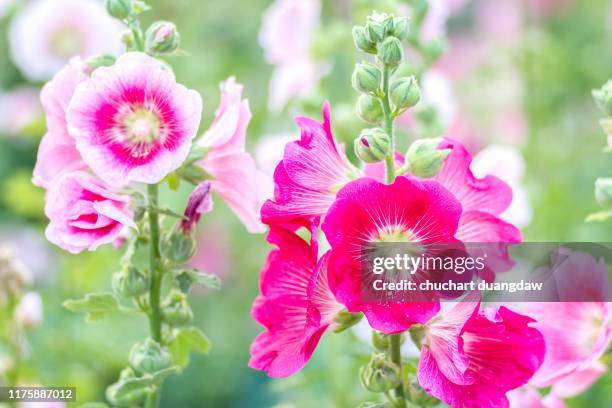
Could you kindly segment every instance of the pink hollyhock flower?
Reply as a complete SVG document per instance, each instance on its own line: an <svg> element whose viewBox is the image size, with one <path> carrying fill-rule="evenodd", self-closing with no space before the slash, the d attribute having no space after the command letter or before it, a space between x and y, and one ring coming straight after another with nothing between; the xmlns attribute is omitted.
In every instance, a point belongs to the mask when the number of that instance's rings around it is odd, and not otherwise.
<svg viewBox="0 0 612 408"><path fill-rule="evenodd" d="M26 86L22 86L7 92L0 91L0 112L3 112L0 116L0 134L14 137L19 135L38 118L41 113L40 103L38 100L38 89L33 87Z"/></svg>
<svg viewBox="0 0 612 408"><path fill-rule="evenodd" d="M301 140L288 143L285 147L283 159L278 165L274 174L275 189L274 194L274 199L266 202L261 210L262 220L265 224L294 221L300 219L323 216L333 202L337 191L348 182L357 171L347 160L343 151L337 146L331 131L330 112L330 104L326 102L323 107L323 124L309 118L300 117L295 120L301 130Z"/></svg>
<svg viewBox="0 0 612 408"><path fill-rule="evenodd" d="M507 392L526 384L543 362L545 350L544 340L540 332L530 326L533 320L503 307L479 311L479 302L464 301L459 303L447 313L441 313L425 325L418 371L418 380L424 390L454 408L485 407L508 407Z"/></svg>
<svg viewBox="0 0 612 408"><path fill-rule="evenodd" d="M530 387L523 387L512 391L507 394L510 408L566 408L565 402L552 392L543 397L534 389Z"/></svg>
<svg viewBox="0 0 612 408"><path fill-rule="evenodd" d="M45 233L49 241L72 253L78 253L86 249L92 251L102 244L112 243L120 234L124 226L136 228L129 206L129 197L114 193L98 179L87 173L79 171L66 174L53 183L47 192L45 208L45 213L50 221Z"/></svg>
<svg viewBox="0 0 612 408"><path fill-rule="evenodd" d="M85 59L102 54L118 55L124 50L120 38L123 27L121 23L111 18L105 11L103 2L95 0L38 0L27 2L21 11L15 15L9 30L10 47L12 59L27 78L33 81L48 80L74 56L79 56Z"/></svg>
<svg viewBox="0 0 612 408"><path fill-rule="evenodd" d="M446 189L435 182L419 180L400 176L389 186L369 178L361 178L348 184L340 190L324 221L322 228L332 249L329 264L329 276L330 286L337 299L346 306L350 312L363 312L372 327L385 333L397 333L405 330L415 323L424 323L439 310L439 304L435 302L364 302L361 295L361 253L365 245L378 242L454 242L462 206Z"/></svg>
<svg viewBox="0 0 612 408"><path fill-rule="evenodd" d="M323 67L319 66L310 55L310 49L315 33L319 26L321 5L319 0L277 0L266 11L263 16L261 30L259 36L259 41L264 50L266 61L276 66L270 84L270 110L279 111L291 98L307 95L313 90L324 71Z"/></svg>
<svg viewBox="0 0 612 408"><path fill-rule="evenodd" d="M327 269L328 255L317 261L316 228L313 228L310 244L292 232L281 227L272 226L267 240L279 248L270 253L261 275L260 294L255 301L252 312L254 319L267 329L257 337L251 347L251 358L248 365L252 368L266 371L272 377L285 377L293 374L302 368L310 358L322 335L334 325L334 317L343 308L335 299L328 286L327 277Z"/></svg>
<svg viewBox="0 0 612 408"><path fill-rule="evenodd" d="M187 206L184 213L185 219L181 220L181 227L184 232L191 232L195 226L199 221L202 215L213 210L213 204L210 193L211 193L211 181L204 181L197 186L189 196Z"/></svg>
<svg viewBox="0 0 612 408"><path fill-rule="evenodd" d="M272 196L273 187L270 178L257 168L253 157L245 151L246 137L246 132L251 116L248 100L242 98L243 86L236 83L235 78L231 77L221 84L221 102L211 126L198 143L199 146L211 149L201 163L202 167L213 177L211 189L224 199L250 232L264 232L265 228L259 219L259 212L265 199Z"/></svg>
<svg viewBox="0 0 612 408"><path fill-rule="evenodd" d="M74 58L43 87L40 96L41 101L46 117L47 132L39 145L37 161L33 173L33 183L38 186L47 188L54 180L65 173L86 168L80 154L77 150L74 138L69 134L66 121L66 111L77 86L88 79L88 67L78 58Z"/></svg>
<svg viewBox="0 0 612 408"><path fill-rule="evenodd" d="M132 181L151 184L160 182L167 174L177 169L186 159L200 123L202 108L201 98L197 92L177 83L174 74L163 63L142 53L131 52L121 56L113 66L97 68L90 78L77 87L66 113L70 134L75 138L77 147L83 159L100 178L111 186L122 186Z"/></svg>

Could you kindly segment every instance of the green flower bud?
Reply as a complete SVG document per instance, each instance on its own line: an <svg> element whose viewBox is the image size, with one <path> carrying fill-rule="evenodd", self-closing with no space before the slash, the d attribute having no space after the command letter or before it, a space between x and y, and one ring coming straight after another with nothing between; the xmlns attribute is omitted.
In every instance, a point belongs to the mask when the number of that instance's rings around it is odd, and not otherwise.
<svg viewBox="0 0 612 408"><path fill-rule="evenodd" d="M437 149L441 141L439 138L433 138L431 139L421 139L414 142L410 146L406 155L406 162L408 165L410 170L415 176L423 178L430 178L435 176L440 171L445 159L450 152L450 149Z"/></svg>
<svg viewBox="0 0 612 408"><path fill-rule="evenodd" d="M601 206L607 208L612 208L612 178L598 178L595 183L595 195L596 199Z"/></svg>
<svg viewBox="0 0 612 408"><path fill-rule="evenodd" d="M113 288L116 293L127 298L137 297L147 292L150 285L148 276L143 273L131 265L127 270L116 272L113 277Z"/></svg>
<svg viewBox="0 0 612 408"><path fill-rule="evenodd" d="M424 50L428 58L432 61L439 59L446 51L447 45L444 39L434 39L424 46Z"/></svg>
<svg viewBox="0 0 612 408"><path fill-rule="evenodd" d="M382 104L379 98L368 95L363 94L358 98L357 105L357 114L359 118L368 123L375 124L380 123L384 116Z"/></svg>
<svg viewBox="0 0 612 408"><path fill-rule="evenodd" d="M173 326L179 326L189 324L193 318L193 313L188 304L186 294L178 291L172 291L162 305L162 313L164 321Z"/></svg>
<svg viewBox="0 0 612 408"><path fill-rule="evenodd" d="M89 73L96 69L103 66L112 66L115 62L115 57L111 55L106 54L102 54L88 59L85 62L89 69Z"/></svg>
<svg viewBox="0 0 612 408"><path fill-rule="evenodd" d="M402 46L400 40L397 38L393 36L386 38L378 48L377 58L381 61L386 65L390 67L396 67L400 62L402 60L403 54Z"/></svg>
<svg viewBox="0 0 612 408"><path fill-rule="evenodd" d="M360 379L365 388L373 392L379 393L388 391L397 387L402 383L402 379L399 367L395 364L387 360L385 353L373 353L369 363L367 365L360 368Z"/></svg>
<svg viewBox="0 0 612 408"><path fill-rule="evenodd" d="M407 17L398 17L393 20L393 27L390 33L393 36L399 39L399 40L403 40L407 38L409 33L409 21Z"/></svg>
<svg viewBox="0 0 612 408"><path fill-rule="evenodd" d="M374 93L379 90L382 76L380 69L374 65L366 62L356 64L352 77L352 85L357 91L367 93Z"/></svg>
<svg viewBox="0 0 612 408"><path fill-rule="evenodd" d="M196 244L193 234L189 233L185 234L180 228L175 228L163 243L162 251L164 255L175 264L181 264L187 262L195 254Z"/></svg>
<svg viewBox="0 0 612 408"><path fill-rule="evenodd" d="M406 78L400 78L393 81L390 87L390 97L396 109L400 111L403 111L415 105L420 100L420 89L415 77L411 76Z"/></svg>
<svg viewBox="0 0 612 408"><path fill-rule="evenodd" d="M145 35L145 48L147 53L155 55L164 54L170 54L178 49L180 41L180 36L176 28L175 24L165 21L157 21L148 28Z"/></svg>
<svg viewBox="0 0 612 408"><path fill-rule="evenodd" d="M368 53L375 54L376 52L376 43L370 41L368 36L364 27L360 26L355 26L352 30L353 41L355 45L358 49Z"/></svg>
<svg viewBox="0 0 612 408"><path fill-rule="evenodd" d="M121 35L121 40L122 42L128 50L136 48L135 47L135 41L134 34L131 30L127 29L129 30L124 30Z"/></svg>
<svg viewBox="0 0 612 408"><path fill-rule="evenodd" d="M355 141L354 146L356 155L363 161L367 163L376 163L384 160L390 149L390 138L384 130L380 128L374 128L370 129L364 129L359 137Z"/></svg>
<svg viewBox="0 0 612 408"><path fill-rule="evenodd" d="M377 13L375 10L367 19L365 30L370 41L374 43L377 43L383 40L388 30L392 24L392 18L385 13Z"/></svg>
<svg viewBox="0 0 612 408"><path fill-rule="evenodd" d="M345 308L339 312L337 314L334 318L334 326L333 328L335 333L339 333L351 327L360 322L363 317L363 313L354 313L348 312Z"/></svg>
<svg viewBox="0 0 612 408"><path fill-rule="evenodd" d="M133 8L132 0L105 0L105 6L108 14L117 19L124 20L128 18L131 15Z"/></svg>
<svg viewBox="0 0 612 408"><path fill-rule="evenodd" d="M409 332L411 339L416 346L420 349L424 340L426 336L425 328L426 327L421 324L413 324L410 329Z"/></svg>
<svg viewBox="0 0 612 408"><path fill-rule="evenodd" d="M608 116L612 116L612 79L610 79L599 89L592 91L593 98L600 109Z"/></svg>
<svg viewBox="0 0 612 408"><path fill-rule="evenodd" d="M385 351L389 349L389 335L372 330L372 343L374 347L378 350L383 351Z"/></svg>
<svg viewBox="0 0 612 408"><path fill-rule="evenodd" d="M168 368L172 365L172 358L170 354L165 348L155 341L149 338L142 343L138 343L133 346L130 352L129 359L130 365L138 372L143 374L147 373L151 374L162 370Z"/></svg>

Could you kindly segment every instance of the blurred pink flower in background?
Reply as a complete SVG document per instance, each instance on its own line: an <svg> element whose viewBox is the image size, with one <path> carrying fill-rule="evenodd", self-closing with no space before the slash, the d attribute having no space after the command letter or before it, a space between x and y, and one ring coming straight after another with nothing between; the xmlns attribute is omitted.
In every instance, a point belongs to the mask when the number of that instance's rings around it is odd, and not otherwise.
<svg viewBox="0 0 612 408"><path fill-rule="evenodd" d="M220 84L221 96L220 105L216 112L214 121L201 139L197 142L199 147L210 149L200 165L212 176L212 191L220 195L244 224L249 232L264 232L265 228L261 222L259 212L261 207L266 199L272 196L273 186L270 177L258 169L254 160L250 153L246 152L246 132L251 116L248 100L242 98L243 86L237 83L233 76Z"/></svg>
<svg viewBox="0 0 612 408"><path fill-rule="evenodd" d="M263 16L261 29L259 35L259 41L264 50L266 61L275 66L270 85L269 108L274 111L280 111L288 101L293 98L307 95L313 91L325 68L310 56L310 49L315 34L320 24L321 5L319 0L276 0L266 11Z"/></svg>
<svg viewBox="0 0 612 408"><path fill-rule="evenodd" d="M133 181L151 184L158 183L184 162L192 146L192 139L196 136L202 114L202 100L197 92L177 83L174 74L163 63L143 53L131 52L122 55L113 66L97 68L89 78L77 87L66 112L66 117L70 134L75 139L77 148L86 164L103 180L109 185L119 187Z"/></svg>
<svg viewBox="0 0 612 408"><path fill-rule="evenodd" d="M107 15L102 1L92 0L35 0L26 3L13 19L9 32L11 55L14 62L30 81L42 81L50 78L74 56L86 58L105 53L117 55L124 49L119 37L123 30L122 25Z"/></svg>
<svg viewBox="0 0 612 408"><path fill-rule="evenodd" d="M0 248L7 247L11 249L14 254L16 259L20 260L32 274L35 281L40 282L49 282L54 278L57 271L57 255L50 247L47 241L43 238L38 230L21 225L10 226L6 228L0 229Z"/></svg>
<svg viewBox="0 0 612 408"><path fill-rule="evenodd" d="M9 91L0 91L0 129L0 134L11 136L18 136L28 126L41 116L42 111L38 96L39 90L32 87L22 86Z"/></svg>
<svg viewBox="0 0 612 408"><path fill-rule="evenodd" d="M206 220L205 228L197 236L198 243L195 255L188 263L188 265L218 276L223 279L228 276L233 269L235 260L230 251L236 247L231 245L227 227L216 219L211 217ZM198 290L197 286L194 290Z"/></svg>
<svg viewBox="0 0 612 408"><path fill-rule="evenodd" d="M283 133L269 134L259 139L255 147L255 159L259 167L263 172L272 177L276 168L283 158L285 146L286 144L296 140L296 135L291 132L285 132Z"/></svg>
<svg viewBox="0 0 612 408"><path fill-rule="evenodd" d="M43 308L41 296L35 292L27 292L21 299L15 309L14 316L15 321L21 328L30 329L40 325L43 319Z"/></svg>
<svg viewBox="0 0 612 408"><path fill-rule="evenodd" d="M33 173L33 184L42 187L48 187L56 178L68 172L87 168L76 148L75 139L69 134L66 119L66 111L71 100L77 85L88 79L87 72L88 68L79 57L70 60L68 64L53 77L42 89L40 98L46 117L47 132L39 145L37 160Z"/></svg>
<svg viewBox="0 0 612 408"><path fill-rule="evenodd" d="M101 245L114 242L119 236L124 227L136 228L129 205L130 197L116 194L92 175L81 171L66 174L52 184L46 195L45 212L50 222L45 232L47 239L51 242L72 253L78 253L86 249L92 251Z"/></svg>

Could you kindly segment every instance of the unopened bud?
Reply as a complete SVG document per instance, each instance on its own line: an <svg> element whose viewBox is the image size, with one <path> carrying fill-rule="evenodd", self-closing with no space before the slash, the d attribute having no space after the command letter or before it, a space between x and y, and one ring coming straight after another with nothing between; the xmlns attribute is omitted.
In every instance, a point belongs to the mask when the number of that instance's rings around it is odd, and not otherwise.
<svg viewBox="0 0 612 408"><path fill-rule="evenodd" d="M374 65L369 63L359 63L355 65L352 77L352 86L358 91L366 93L374 93L379 90L382 76L380 69Z"/></svg>
<svg viewBox="0 0 612 408"><path fill-rule="evenodd" d="M334 324L333 328L335 333L341 332L351 327L360 322L363 317L363 313L352 313L344 309L338 312L334 318Z"/></svg>
<svg viewBox="0 0 612 408"><path fill-rule="evenodd" d="M368 95L363 94L358 98L357 105L357 115L364 121L368 123L374 124L378 124L383 118L383 109L382 104L379 98Z"/></svg>
<svg viewBox="0 0 612 408"><path fill-rule="evenodd" d="M601 206L607 208L612 208L612 178L598 178L595 183L595 195L596 199Z"/></svg>
<svg viewBox="0 0 612 408"><path fill-rule="evenodd" d="M365 388L373 392L379 393L388 391L397 387L402 383L402 379L399 367L395 364L387 360L385 353L373 353L370 362L365 366L361 367L360 372L360 378Z"/></svg>
<svg viewBox="0 0 612 408"><path fill-rule="evenodd" d="M132 12L133 8L132 0L106 0L105 4L107 12L113 17L117 19L124 20L128 18Z"/></svg>
<svg viewBox="0 0 612 408"><path fill-rule="evenodd" d="M435 138L431 139L420 139L412 143L406 155L406 161L412 174L418 177L425 178L430 178L435 176L440 170L446 158L450 152L450 149L439 149L440 142L441 142L439 138Z"/></svg>
<svg viewBox="0 0 612 408"><path fill-rule="evenodd" d="M125 270L116 272L113 277L113 288L117 294L127 298L137 297L145 293L149 290L150 283L147 275L136 268L131 266Z"/></svg>
<svg viewBox="0 0 612 408"><path fill-rule="evenodd" d="M593 98L600 109L608 116L612 116L612 79L610 79L599 89L592 91Z"/></svg>
<svg viewBox="0 0 612 408"><path fill-rule="evenodd" d="M22 328L29 329L36 327L42 322L43 316L43 309L42 300L39 294L34 292L28 292L21 299L15 310L14 315L15 322Z"/></svg>
<svg viewBox="0 0 612 408"><path fill-rule="evenodd" d="M136 377L134 370L130 367L126 367L121 372L118 381L107 388L106 393L107 399L113 406L122 407L126 407L141 406L149 393L149 388L137 388L129 392L118 393L119 389L123 387L125 382Z"/></svg>
<svg viewBox="0 0 612 408"><path fill-rule="evenodd" d="M386 38L378 48L377 56L379 60L383 62L386 66L393 67L397 66L402 59L403 53L401 42L398 38L392 36L387 38Z"/></svg>
<svg viewBox="0 0 612 408"><path fill-rule="evenodd" d="M390 87L390 94L391 100L398 111L403 111L417 104L420 99L420 89L415 77L411 76L406 78L401 78L394 80Z"/></svg>
<svg viewBox="0 0 612 408"><path fill-rule="evenodd" d="M383 351L385 351L389 349L389 335L382 333L379 332L375 330L372 330L372 343L374 347L378 350Z"/></svg>
<svg viewBox="0 0 612 408"><path fill-rule="evenodd" d="M407 17L396 17L393 22L393 27L390 33L393 36L399 39L399 40L403 40L407 38L409 31L409 21Z"/></svg>
<svg viewBox="0 0 612 408"><path fill-rule="evenodd" d="M187 262L195 253L196 247L196 243L192 233L184 233L180 227L175 228L164 242L162 249L164 255L175 264L181 264Z"/></svg>
<svg viewBox="0 0 612 408"><path fill-rule="evenodd" d="M184 293L177 291L173 291L164 302L162 306L162 312L164 321L173 326L185 325L191 322L193 318L193 313L187 302L187 297Z"/></svg>
<svg viewBox="0 0 612 408"><path fill-rule="evenodd" d="M367 17L367 22L365 28L365 30L370 41L374 43L377 43L383 40L385 36L387 27L386 19L387 15L383 13L372 12L374 13Z"/></svg>
<svg viewBox="0 0 612 408"><path fill-rule="evenodd" d="M375 54L376 52L376 43L371 41L368 36L364 27L360 26L355 26L352 30L352 34L354 43L356 47L360 50L368 53Z"/></svg>
<svg viewBox="0 0 612 408"><path fill-rule="evenodd" d="M374 128L372 129L364 129L359 137L355 141L354 146L356 155L363 161L367 163L376 163L382 161L389 152L390 146L390 138L384 130L380 128Z"/></svg>
<svg viewBox="0 0 612 408"><path fill-rule="evenodd" d="M180 41L180 36L176 28L175 24L165 21L157 21L148 28L145 35L145 47L147 52L154 55L161 54L170 54L178 49Z"/></svg>
<svg viewBox="0 0 612 408"><path fill-rule="evenodd" d="M160 371L169 367L172 365L172 358L169 352L165 348L155 341L149 338L142 343L138 343L133 346L130 352L129 358L130 364L138 373L147 373L151 374Z"/></svg>

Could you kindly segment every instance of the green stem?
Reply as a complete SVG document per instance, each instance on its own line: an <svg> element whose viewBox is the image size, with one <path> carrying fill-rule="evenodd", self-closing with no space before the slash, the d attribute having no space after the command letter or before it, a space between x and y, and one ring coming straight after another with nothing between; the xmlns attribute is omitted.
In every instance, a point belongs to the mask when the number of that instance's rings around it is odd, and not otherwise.
<svg viewBox="0 0 612 408"><path fill-rule="evenodd" d="M134 40L136 50L139 51L144 52L144 43L139 20L133 15L128 18L127 24L132 33Z"/></svg>
<svg viewBox="0 0 612 408"><path fill-rule="evenodd" d="M150 311L148 316L151 336L156 342L162 344L161 325L161 315L160 304L162 277L160 246L159 221L159 215L157 211L158 205L158 184L148 185L148 213L150 233L150 255L149 264L151 281L149 297ZM154 408L158 407L159 393L159 388L156 388L147 398L145 408Z"/></svg>
<svg viewBox="0 0 612 408"><path fill-rule="evenodd" d="M149 264L151 281L149 297L150 309L149 318L151 337L160 344L162 343L161 332L161 321L160 302L161 290L162 272L160 267L161 261L160 249L159 220L159 215L157 211L158 205L158 184L148 185L148 211L150 234L150 255Z"/></svg>
<svg viewBox="0 0 612 408"><path fill-rule="evenodd" d="M404 390L404 385L402 364L401 355L401 339L402 333L390 335L389 340L389 352L391 359L391 361L399 367L400 375L402 380L400 384L396 387L395 391L395 395L397 400L397 406L400 408L405 408L406 406Z"/></svg>
<svg viewBox="0 0 612 408"><path fill-rule="evenodd" d="M382 99L384 122L384 129L389 137L390 139L390 150L385 159L386 165L386 182L389 184L393 183L395 179L395 163L394 159L395 143L394 121L392 114L389 98L390 69L388 67L384 67L383 72L383 86L382 90L383 94Z"/></svg>

